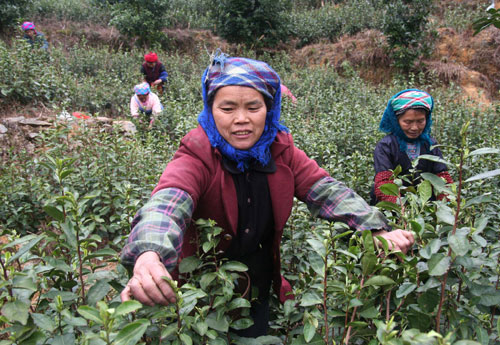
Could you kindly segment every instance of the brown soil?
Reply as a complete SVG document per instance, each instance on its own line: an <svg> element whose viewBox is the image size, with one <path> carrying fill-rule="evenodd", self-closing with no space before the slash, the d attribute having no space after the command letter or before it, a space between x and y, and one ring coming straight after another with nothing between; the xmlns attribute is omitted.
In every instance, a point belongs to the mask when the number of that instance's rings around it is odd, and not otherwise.
<svg viewBox="0 0 500 345"><path fill-rule="evenodd" d="M456 82L464 89L464 95L479 103L490 105L492 101L500 99L499 91L500 87L500 30L491 27L473 37L471 30L459 34L452 29L446 28L438 30L438 40L433 54L430 59L418 62L421 70L445 83ZM353 36L345 36L340 38L338 42L314 44L292 52L293 60L300 65L328 65L333 66L341 72L343 64L347 62L358 69L362 78L370 82L377 84L389 81L392 77L393 72L390 67L390 60L386 53L387 49L387 43L383 34L375 30L369 30Z"/></svg>

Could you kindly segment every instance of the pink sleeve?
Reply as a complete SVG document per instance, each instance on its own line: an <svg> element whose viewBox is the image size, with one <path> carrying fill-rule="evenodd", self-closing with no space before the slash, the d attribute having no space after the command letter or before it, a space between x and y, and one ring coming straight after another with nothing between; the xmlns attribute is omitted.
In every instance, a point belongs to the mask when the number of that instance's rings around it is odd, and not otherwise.
<svg viewBox="0 0 500 345"><path fill-rule="evenodd" d="M155 94L152 100L153 101L152 110L154 114L156 114L160 113L163 109L160 101L158 96Z"/></svg>
<svg viewBox="0 0 500 345"><path fill-rule="evenodd" d="M139 108L137 102L135 100L135 96L132 96L130 102L130 106L131 116L133 117L137 117L138 115L138 110Z"/></svg>
<svg viewBox="0 0 500 345"><path fill-rule="evenodd" d="M297 99L296 98L292 93L285 85L281 84L280 89L281 87L281 92L282 94L291 98L293 103L296 103Z"/></svg>

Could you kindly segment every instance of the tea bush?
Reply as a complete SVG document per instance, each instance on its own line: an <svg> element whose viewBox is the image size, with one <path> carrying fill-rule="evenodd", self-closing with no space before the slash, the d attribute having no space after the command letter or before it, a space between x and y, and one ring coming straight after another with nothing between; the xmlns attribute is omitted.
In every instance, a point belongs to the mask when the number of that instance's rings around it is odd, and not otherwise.
<svg viewBox="0 0 500 345"><path fill-rule="evenodd" d="M315 43L322 39L326 39L332 41L336 41L341 35L348 34L353 35L365 29L381 29L384 16L382 1L378 0L369 2L362 0L355 0L343 3L339 5L327 3L324 7L318 8L310 8L306 9L298 7L289 14L292 35L298 39L298 46L301 47L307 44Z"/></svg>
<svg viewBox="0 0 500 345"><path fill-rule="evenodd" d="M201 0L186 1L180 0L173 0L171 3L171 7L167 21L169 28L181 28L204 29L213 29L214 25L211 13L213 10L213 6L208 2Z"/></svg>
<svg viewBox="0 0 500 345"><path fill-rule="evenodd" d="M432 45L434 33L428 30L428 22L429 16L433 8L433 4L432 0L421 0L415 1L400 0L396 1L386 1L383 29L384 34L386 35L390 50L390 54L396 67L406 72L412 70L414 62L418 59L429 56L433 49Z"/></svg>
<svg viewBox="0 0 500 345"><path fill-rule="evenodd" d="M232 43L241 43L251 47L272 46L284 40L288 35L288 26L284 12L289 2L288 0L277 0L272 1L266 0L255 1L237 0L221 0L215 5L212 13L215 24L215 33Z"/></svg>
<svg viewBox="0 0 500 345"><path fill-rule="evenodd" d="M62 0L58 1L42 0L32 0L32 5L28 14L31 17L43 19L60 20L84 22L103 24L107 24L110 18L110 11L96 3L98 1L92 0Z"/></svg>
<svg viewBox="0 0 500 345"><path fill-rule="evenodd" d="M30 0L5 0L0 8L0 32L5 31L8 29L13 27L20 22L21 19L24 15L29 9L30 5Z"/></svg>
<svg viewBox="0 0 500 345"><path fill-rule="evenodd" d="M0 273L3 279L0 283L0 344L65 343L111 344L162 343L308 344L496 344L499 339L499 276L500 180L497 174L500 160L500 119L498 105L479 109L459 99L460 90L453 85L444 88L420 77L399 78L386 87L370 87L352 70L340 77L331 67L297 67L285 53L263 55L298 99L296 106L284 98L281 118L292 132L296 145L337 178L367 199L374 175L372 152L381 134L377 127L388 99L400 89L417 86L430 91L436 100L433 129L456 184L447 187L430 173L417 191L406 190L400 182L406 177L398 175L389 192L403 195L399 205L379 205L395 226L414 231L417 243L408 255L391 254L375 247L369 233L353 236L344 224L311 219L306 206L296 200L283 237L282 255L283 273L292 284L295 300L282 305L272 299L270 335L253 341L237 338L230 329L248 326L244 313L249 304L233 290L245 267L232 263L204 264L206 258L213 258L217 227L209 221L197 224L206 235L207 250L183 262L182 270L189 283L175 287L179 303L166 307L145 307L136 302L120 303L118 295L128 280L128 268L118 263L118 254L125 243L133 214L143 205L185 133L197 125L196 117L201 110L200 76L209 59L208 55L190 56L158 51L170 75L163 101L165 107L159 126L128 138L114 128L103 130L79 122L74 126L64 121L42 133L35 143L35 153L4 147L0 169ZM37 55L19 42L10 46L0 43L2 103L37 102L59 109L106 112L106 102L111 104L115 117L127 117L132 85L140 78L138 70L143 52L135 49L127 52L88 47L83 43L66 52L56 46L48 56ZM432 191L448 191L449 201L428 201ZM24 64L41 86L37 86L21 71ZM255 52L249 51L244 54L255 58Z"/></svg>
<svg viewBox="0 0 500 345"><path fill-rule="evenodd" d="M135 0L124 0L113 3L112 8L110 24L116 27L122 34L131 39L137 37L139 38L138 45L155 44L166 44L166 38L162 31L166 24L166 20L170 7L170 2L165 0L151 0L146 2Z"/></svg>

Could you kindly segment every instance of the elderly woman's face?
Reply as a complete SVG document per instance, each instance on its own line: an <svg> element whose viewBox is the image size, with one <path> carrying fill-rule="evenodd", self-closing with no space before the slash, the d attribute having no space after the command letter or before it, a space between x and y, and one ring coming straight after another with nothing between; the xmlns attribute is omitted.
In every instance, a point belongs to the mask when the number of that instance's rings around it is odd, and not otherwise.
<svg viewBox="0 0 500 345"><path fill-rule="evenodd" d="M218 131L225 140L236 149L245 150L250 149L260 138L264 130L266 119L267 110L263 95L253 88L242 86L226 86L217 90L212 107L213 117Z"/></svg>
<svg viewBox="0 0 500 345"><path fill-rule="evenodd" d="M398 121L401 128L406 136L411 139L415 139L419 137L422 133L425 128L426 124L426 114L424 111L417 109L409 109L402 114L398 117Z"/></svg>

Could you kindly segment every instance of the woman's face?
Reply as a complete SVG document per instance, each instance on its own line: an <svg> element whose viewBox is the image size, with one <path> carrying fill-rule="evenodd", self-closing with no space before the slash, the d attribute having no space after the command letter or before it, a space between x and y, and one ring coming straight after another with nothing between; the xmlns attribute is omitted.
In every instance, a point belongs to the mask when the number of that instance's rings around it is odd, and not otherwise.
<svg viewBox="0 0 500 345"><path fill-rule="evenodd" d="M145 103L147 100L149 96L149 92L148 94L142 95L137 95L138 99L143 103Z"/></svg>
<svg viewBox="0 0 500 345"><path fill-rule="evenodd" d="M263 95L253 88L242 86L226 86L221 88L216 92L212 107L213 117L218 131L225 140L236 149L245 150L250 149L259 139L264 131L266 119L267 109Z"/></svg>
<svg viewBox="0 0 500 345"><path fill-rule="evenodd" d="M34 29L28 29L30 30L26 30L25 33L26 34L32 38L33 39L36 35L36 33Z"/></svg>
<svg viewBox="0 0 500 345"><path fill-rule="evenodd" d="M415 139L419 137L422 133L425 128L426 124L426 114L423 110L415 109L409 109L402 114L398 117L398 121L401 128L406 136L411 139Z"/></svg>

